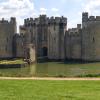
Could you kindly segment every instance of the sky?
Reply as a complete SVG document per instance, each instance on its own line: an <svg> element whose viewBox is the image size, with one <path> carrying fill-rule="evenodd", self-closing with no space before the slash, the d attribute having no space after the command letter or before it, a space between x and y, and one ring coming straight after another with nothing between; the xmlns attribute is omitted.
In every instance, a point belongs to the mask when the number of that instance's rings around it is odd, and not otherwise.
<svg viewBox="0 0 100 100"><path fill-rule="evenodd" d="M63 16L68 18L68 28L77 27L75 26L79 23L81 23L82 12L89 12L89 15L98 15L96 16L100 15L100 0L0 0L0 19L5 18L5 19L9 19L11 17L16 17L17 19L17 24L19 25L23 25L25 17L26 18L28 18L33 17L33 18L37 17L41 14L45 14L49 17L54 16Z"/></svg>

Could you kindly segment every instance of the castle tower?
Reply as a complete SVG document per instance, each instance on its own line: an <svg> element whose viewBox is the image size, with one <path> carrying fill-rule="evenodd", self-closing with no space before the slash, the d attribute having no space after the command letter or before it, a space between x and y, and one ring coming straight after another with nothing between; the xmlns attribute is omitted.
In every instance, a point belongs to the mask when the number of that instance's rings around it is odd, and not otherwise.
<svg viewBox="0 0 100 100"><path fill-rule="evenodd" d="M83 13L82 16L83 16L82 23L83 21L82 26L82 60L89 61L94 61L95 59L96 54L95 51L96 42L95 39L96 41L95 36L98 34L94 31L96 31L95 28L96 27L98 22L96 24L95 17L93 16L89 16L88 18L88 13Z"/></svg>
<svg viewBox="0 0 100 100"><path fill-rule="evenodd" d="M65 58L65 33L67 29L67 18L64 18L62 15L59 25L59 58L62 60L66 59Z"/></svg>
<svg viewBox="0 0 100 100"><path fill-rule="evenodd" d="M87 12L83 12L82 15L82 27L85 27L88 20L88 13Z"/></svg>
<svg viewBox="0 0 100 100"><path fill-rule="evenodd" d="M46 15L40 15L39 19L38 17L37 31L36 41L37 43L36 42L37 46L36 44L37 52L37 56L40 57L47 57L48 55L48 19Z"/></svg>
<svg viewBox="0 0 100 100"><path fill-rule="evenodd" d="M0 58L7 58L5 59L10 58L14 57L13 56L13 45L12 47L14 33L16 33L16 19L15 18L11 18L10 22L6 20L3 18L0 22Z"/></svg>
<svg viewBox="0 0 100 100"><path fill-rule="evenodd" d="M34 44L36 52L36 57L41 58L45 58L46 56L46 58L58 60L59 59L63 59L65 58L64 45L65 47L64 42L65 33L67 26L67 18L61 17L54 17L56 18L51 17L50 19L45 15L40 15L39 18L32 19L28 19L30 18L24 20L24 25L22 26L20 26L20 32L22 32L24 34L25 38L25 44L27 49L28 45L33 44Z"/></svg>
<svg viewBox="0 0 100 100"><path fill-rule="evenodd" d="M49 30L48 39L48 58L50 59L61 60L65 59L65 55L64 44L64 39L65 33L67 26L67 18L61 17L54 17L56 18L52 17L51 17L49 21L49 26L48 30L49 28L48 32Z"/></svg>
<svg viewBox="0 0 100 100"><path fill-rule="evenodd" d="M11 17L10 22L13 26L13 29L14 33L17 33L17 27L16 18L15 17Z"/></svg>

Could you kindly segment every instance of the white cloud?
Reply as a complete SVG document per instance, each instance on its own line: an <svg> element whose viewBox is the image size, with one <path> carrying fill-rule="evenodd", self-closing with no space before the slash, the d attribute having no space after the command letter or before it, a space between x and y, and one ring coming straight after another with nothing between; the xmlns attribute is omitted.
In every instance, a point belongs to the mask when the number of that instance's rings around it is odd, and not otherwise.
<svg viewBox="0 0 100 100"><path fill-rule="evenodd" d="M52 8L51 11L56 12L58 12L60 10L56 8Z"/></svg>
<svg viewBox="0 0 100 100"><path fill-rule="evenodd" d="M8 19L10 17L16 17L17 19L18 25L23 24L23 22L24 18L29 17L31 17L36 16L36 12L34 8L34 3L30 0L6 0L0 3L0 18L2 18L3 17Z"/></svg>
<svg viewBox="0 0 100 100"><path fill-rule="evenodd" d="M84 11L86 11L90 13L91 14L98 14L99 13L100 15L100 10L99 12L100 6L100 0L88 0L85 4L84 2L83 8L84 6Z"/></svg>
<svg viewBox="0 0 100 100"><path fill-rule="evenodd" d="M61 3L64 3L69 0L60 0L63 2Z"/></svg>
<svg viewBox="0 0 100 100"><path fill-rule="evenodd" d="M55 8L51 8L51 12L53 16L60 16L59 11L59 9Z"/></svg>
<svg viewBox="0 0 100 100"><path fill-rule="evenodd" d="M40 8L40 14L46 14L47 9L45 8Z"/></svg>

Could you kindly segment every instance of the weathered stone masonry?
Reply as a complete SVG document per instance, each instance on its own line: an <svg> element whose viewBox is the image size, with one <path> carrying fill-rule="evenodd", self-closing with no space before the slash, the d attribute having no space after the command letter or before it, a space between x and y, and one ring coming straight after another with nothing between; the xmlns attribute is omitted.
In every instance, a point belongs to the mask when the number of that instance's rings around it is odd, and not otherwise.
<svg viewBox="0 0 100 100"><path fill-rule="evenodd" d="M15 18L11 18L11 20L9 21L2 19L0 22L0 58L13 58L13 57L17 58L21 57L20 58L28 59L32 61L37 60L37 58L44 58L54 60L65 60L66 58L69 59L79 60L92 61L100 61L100 16L89 16L87 12L83 12L85 13L82 13L82 27L81 24L77 24L77 26L76 28L72 28L67 30L67 18L63 17L52 17L50 18L45 15L41 15L37 18L33 19L34 18L28 18L24 20L24 25L20 26L20 34L15 34L16 32L16 20Z"/></svg>

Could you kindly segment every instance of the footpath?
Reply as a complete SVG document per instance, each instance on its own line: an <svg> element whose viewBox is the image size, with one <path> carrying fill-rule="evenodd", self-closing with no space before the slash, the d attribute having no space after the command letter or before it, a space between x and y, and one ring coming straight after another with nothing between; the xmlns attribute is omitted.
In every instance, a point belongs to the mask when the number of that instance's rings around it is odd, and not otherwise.
<svg viewBox="0 0 100 100"><path fill-rule="evenodd" d="M63 81L64 80L70 80L68 81L73 80L73 81L80 80L78 81L82 80L87 81L88 80L93 81L100 80L100 78L61 78L47 77L0 77L0 80L57 80L55 81L59 80Z"/></svg>

